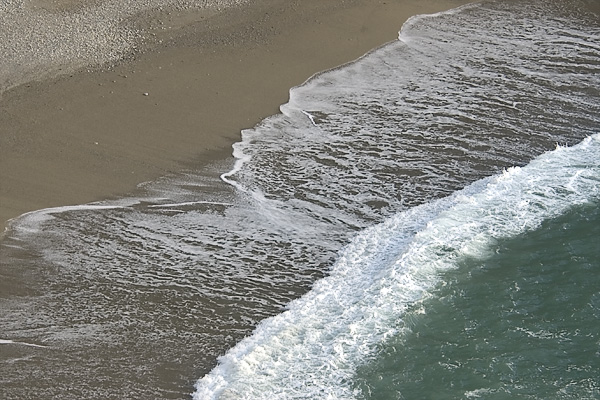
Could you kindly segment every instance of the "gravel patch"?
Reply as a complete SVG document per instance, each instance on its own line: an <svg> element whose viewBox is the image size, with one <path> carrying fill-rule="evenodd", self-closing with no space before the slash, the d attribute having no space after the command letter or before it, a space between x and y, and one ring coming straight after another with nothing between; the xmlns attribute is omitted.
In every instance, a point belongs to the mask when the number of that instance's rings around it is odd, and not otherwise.
<svg viewBox="0 0 600 400"><path fill-rule="evenodd" d="M188 10L207 10L215 12L247 3L252 0L91 0L1 0L0 5L0 94L11 88L27 82L73 72L87 66L91 67L117 61L135 52L148 33L141 29L136 20L150 11L158 11L171 10L181 12Z"/></svg>

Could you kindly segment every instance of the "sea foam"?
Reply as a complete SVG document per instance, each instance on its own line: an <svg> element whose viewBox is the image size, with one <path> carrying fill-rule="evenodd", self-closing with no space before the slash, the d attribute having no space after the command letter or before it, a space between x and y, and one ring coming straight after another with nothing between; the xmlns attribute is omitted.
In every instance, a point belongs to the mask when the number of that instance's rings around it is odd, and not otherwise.
<svg viewBox="0 0 600 400"><path fill-rule="evenodd" d="M503 174L481 180L451 196L399 213L383 223L363 231L344 249L329 276L317 282L309 293L290 304L287 311L260 324L252 335L241 342L220 359L217 368L198 381L194 399L257 399L280 398L340 399L354 398L359 394L352 384L355 369L376 353L378 346L403 329L402 318L407 309L426 296L428 291L441 282L443 271L455 268L460 261L469 258L484 259L492 251L497 240L512 237L534 229L546 220L560 216L575 206L600 200L600 133L572 147L560 147L537 158L525 167L508 169Z"/></svg>

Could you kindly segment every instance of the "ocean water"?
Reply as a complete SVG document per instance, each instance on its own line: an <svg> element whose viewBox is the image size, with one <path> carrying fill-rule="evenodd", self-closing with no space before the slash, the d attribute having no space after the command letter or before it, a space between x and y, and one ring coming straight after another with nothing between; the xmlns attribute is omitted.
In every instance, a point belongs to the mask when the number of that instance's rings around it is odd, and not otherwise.
<svg viewBox="0 0 600 400"><path fill-rule="evenodd" d="M498 240L486 250L494 253L481 257L463 257L452 271L442 275L443 283L417 304L412 305L399 323L404 329L379 347L375 356L359 367L353 382L365 398L378 399L409 398L478 398L491 399L512 398L535 399L594 399L600 397L600 334L598 328L600 317L600 279L598 275L600 255L600 208L597 202L575 205L560 216L543 221L537 228Z"/></svg>
<svg viewBox="0 0 600 400"><path fill-rule="evenodd" d="M598 231L600 196L600 16L592 12L596 3L584 0L485 1L435 15L414 17L405 23L397 39L354 62L320 74L290 91L290 99L278 113L243 134L230 159L145 184L127 199L40 211L21 216L0 244L0 398L35 398L357 399L488 398L598 398L600 394L600 304Z"/></svg>

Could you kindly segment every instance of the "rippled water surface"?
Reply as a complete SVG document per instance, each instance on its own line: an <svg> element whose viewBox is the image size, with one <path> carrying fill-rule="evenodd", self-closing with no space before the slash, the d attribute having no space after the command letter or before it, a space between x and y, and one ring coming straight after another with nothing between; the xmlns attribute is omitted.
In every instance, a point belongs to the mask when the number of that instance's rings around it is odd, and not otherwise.
<svg viewBox="0 0 600 400"><path fill-rule="evenodd" d="M39 211L22 217L0 245L0 398L17 399L43 395L50 398L187 398L195 389L197 398L271 398L368 397L368 391L383 390L387 399L407 389L397 385L404 377L388 365L414 361L414 353L382 351L389 342L423 347L418 338L403 336L407 326L391 324L430 301L444 303L450 294L436 287L447 278L453 290L477 294L469 271L446 277L431 266L450 265L440 270L455 271L453 241L425 264L402 264L406 248L415 248L451 226L475 254L499 232L508 249L528 232L598 200L598 137L576 144L600 131L600 23L584 1L486 1L437 15L412 18L404 25L398 40L376 50L356 62L319 75L293 90L281 113L242 133L242 140L233 147L235 158L149 183L131 197L117 201ZM559 148L537 164L527 165L536 157L558 145L575 149ZM501 193L489 189L497 179L510 181ZM393 382L377 388L369 379L380 376ZM488 304L495 314L504 313L504 302ZM427 338L427 318L414 322ZM507 271L500 285L521 279ZM524 167L491 180L511 165ZM397 268L399 264L417 273L419 280ZM464 201L455 219L443 219ZM463 309L464 297L446 307ZM220 365L194 387L195 381L211 371L225 353ZM304 318L316 309L324 319ZM523 221L523 230L513 229L513 221ZM256 329L258 322L279 314ZM383 282L401 282L390 286L376 286Z"/></svg>
<svg viewBox="0 0 600 400"><path fill-rule="evenodd" d="M600 397L600 364L598 351L600 314L599 272L600 268L600 248L597 244L600 224L600 208L598 202L574 207L561 217L545 221L538 229L498 242L495 247L496 254L483 260L464 260L456 271L443 276L446 284L408 313L408 330L390 340L380 348L378 357L360 367L356 381L367 399L381 399L404 398L408 399L431 398L443 393L444 398L460 398L591 399Z"/></svg>

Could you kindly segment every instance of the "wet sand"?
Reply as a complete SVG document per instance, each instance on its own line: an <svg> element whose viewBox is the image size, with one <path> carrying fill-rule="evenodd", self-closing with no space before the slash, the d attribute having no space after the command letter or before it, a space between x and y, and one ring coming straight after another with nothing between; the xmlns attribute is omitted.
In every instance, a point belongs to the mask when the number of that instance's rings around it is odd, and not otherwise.
<svg viewBox="0 0 600 400"><path fill-rule="evenodd" d="M77 72L19 86L3 93L0 103L0 225L23 213L42 208L83 203L121 196L135 189L138 184L186 168L191 168L216 158L227 157L241 130L253 126L265 117L278 112L278 106L286 102L289 88L298 85L315 73L355 59L371 49L395 38L402 22L415 13L429 13L451 8L466 2L454 0L419 1L385 1L355 0L338 2L273 0L260 0L247 5L219 12L179 11L146 14L131 22L145 27L150 34L140 52L110 68L85 68Z"/></svg>
<svg viewBox="0 0 600 400"><path fill-rule="evenodd" d="M240 131L277 112L279 105L287 101L289 88L300 84L315 73L357 58L369 50L395 38L402 22L412 15L452 8L464 2L452 0L420 1L393 1L351 0L338 2L278 0L258 0L250 5L217 13L193 11L148 14L133 23L148 28L152 34L137 54L110 68L90 68L37 82L29 82L3 93L0 102L0 224L23 213L38 209L120 197L134 190L142 182L230 156L232 143L239 139ZM8 393L29 393L41 390L50 397L107 398L103 393L167 393L161 398L183 398L193 390L193 382L214 367L216 354L191 351L180 359L161 359L172 343L159 343L139 354L137 346L123 353L128 342L96 343L91 332L90 343L69 344L35 358L28 376L11 377ZM28 357L31 345L2 346L7 359ZM179 358L189 345L184 339L176 343ZM23 268L21 264L5 260L6 270ZM131 337L139 340L135 329L130 332ZM43 373L52 364L52 374Z"/></svg>

